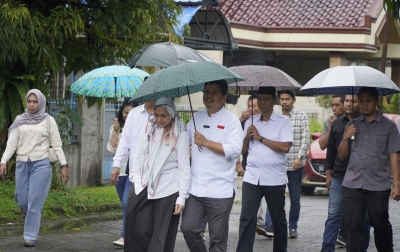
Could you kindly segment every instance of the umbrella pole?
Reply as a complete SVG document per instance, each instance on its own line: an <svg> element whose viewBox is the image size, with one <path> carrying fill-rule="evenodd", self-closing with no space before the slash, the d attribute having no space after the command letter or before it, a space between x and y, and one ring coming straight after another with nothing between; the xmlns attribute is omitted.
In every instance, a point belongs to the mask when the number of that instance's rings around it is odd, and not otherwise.
<svg viewBox="0 0 400 252"><path fill-rule="evenodd" d="M186 86L186 88L188 96L190 106L191 110L192 117L195 130L196 131L197 131L195 121L194 115L192 107L190 95L188 86ZM200 152L202 151L202 147L200 146L198 146L198 148Z"/></svg>
<svg viewBox="0 0 400 252"><path fill-rule="evenodd" d="M118 116L117 113L117 105L118 107L117 102L117 77L114 77L115 87L115 113L116 117Z"/></svg>
<svg viewBox="0 0 400 252"><path fill-rule="evenodd" d="M251 111L251 120L253 126L253 99L251 99L251 108L252 106ZM250 137L252 143L254 143L254 140L252 135L251 138ZM251 93L252 96L253 93L253 86L251 86L252 95Z"/></svg>
<svg viewBox="0 0 400 252"><path fill-rule="evenodd" d="M353 126L354 124L354 87L352 87L352 116Z"/></svg>

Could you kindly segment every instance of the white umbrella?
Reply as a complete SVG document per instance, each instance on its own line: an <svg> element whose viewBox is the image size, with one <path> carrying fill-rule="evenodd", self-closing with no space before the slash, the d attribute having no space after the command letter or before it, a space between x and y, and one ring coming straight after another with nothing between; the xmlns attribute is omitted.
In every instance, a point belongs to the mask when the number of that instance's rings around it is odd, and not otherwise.
<svg viewBox="0 0 400 252"><path fill-rule="evenodd" d="M315 95L336 94L357 94L361 87L373 87L377 89L380 96L396 93L400 93L399 87L383 73L377 70L367 66L340 66L332 68L326 69L315 76L305 85L299 90L306 91Z"/></svg>
<svg viewBox="0 0 400 252"><path fill-rule="evenodd" d="M359 89L362 87L372 87L377 89L379 96L382 96L396 93L400 93L399 87L383 73L377 70L367 66L339 66L332 68L326 69L315 76L305 85L299 90L308 92L316 95L337 94L352 94L350 95L358 94ZM352 136L353 144L356 137ZM354 106L353 108L353 114L354 112ZM354 115L352 117L354 121Z"/></svg>

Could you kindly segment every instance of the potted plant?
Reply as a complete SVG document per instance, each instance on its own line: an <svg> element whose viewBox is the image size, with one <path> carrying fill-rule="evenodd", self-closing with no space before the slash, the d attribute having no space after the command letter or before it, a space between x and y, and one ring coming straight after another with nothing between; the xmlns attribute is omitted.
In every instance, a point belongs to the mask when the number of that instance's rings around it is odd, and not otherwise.
<svg viewBox="0 0 400 252"><path fill-rule="evenodd" d="M237 104L237 102L240 96L240 94L238 95L236 95L234 91L230 90L229 92L228 90L228 93L226 101L227 104L233 104L233 105Z"/></svg>

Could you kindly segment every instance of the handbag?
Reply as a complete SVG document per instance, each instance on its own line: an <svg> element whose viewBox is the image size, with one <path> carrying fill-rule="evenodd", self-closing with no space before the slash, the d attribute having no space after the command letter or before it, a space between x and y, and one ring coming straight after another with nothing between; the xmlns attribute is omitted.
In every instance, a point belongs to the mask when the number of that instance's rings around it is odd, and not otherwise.
<svg viewBox="0 0 400 252"><path fill-rule="evenodd" d="M50 127L50 117L49 115L46 119L46 124L48 135L48 143L49 141L48 154L50 163L54 163L54 162L58 161L58 158L53 147L52 147L50 138L51 134Z"/></svg>

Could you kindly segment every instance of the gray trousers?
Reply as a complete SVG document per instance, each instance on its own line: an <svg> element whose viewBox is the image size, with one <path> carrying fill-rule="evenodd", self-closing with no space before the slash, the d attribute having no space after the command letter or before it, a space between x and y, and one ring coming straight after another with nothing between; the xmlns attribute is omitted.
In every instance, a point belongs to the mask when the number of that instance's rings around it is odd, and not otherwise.
<svg viewBox="0 0 400 252"><path fill-rule="evenodd" d="M191 252L207 252L206 246L201 234L204 230L204 219L205 217L208 223L210 240L209 245L209 252L223 252L227 251L227 243L229 228L229 218L234 199L234 195L230 198L224 198L220 199L214 198L197 197L189 194L189 197L186 201L186 205L182 215L182 220L181 229L188 247Z"/></svg>

